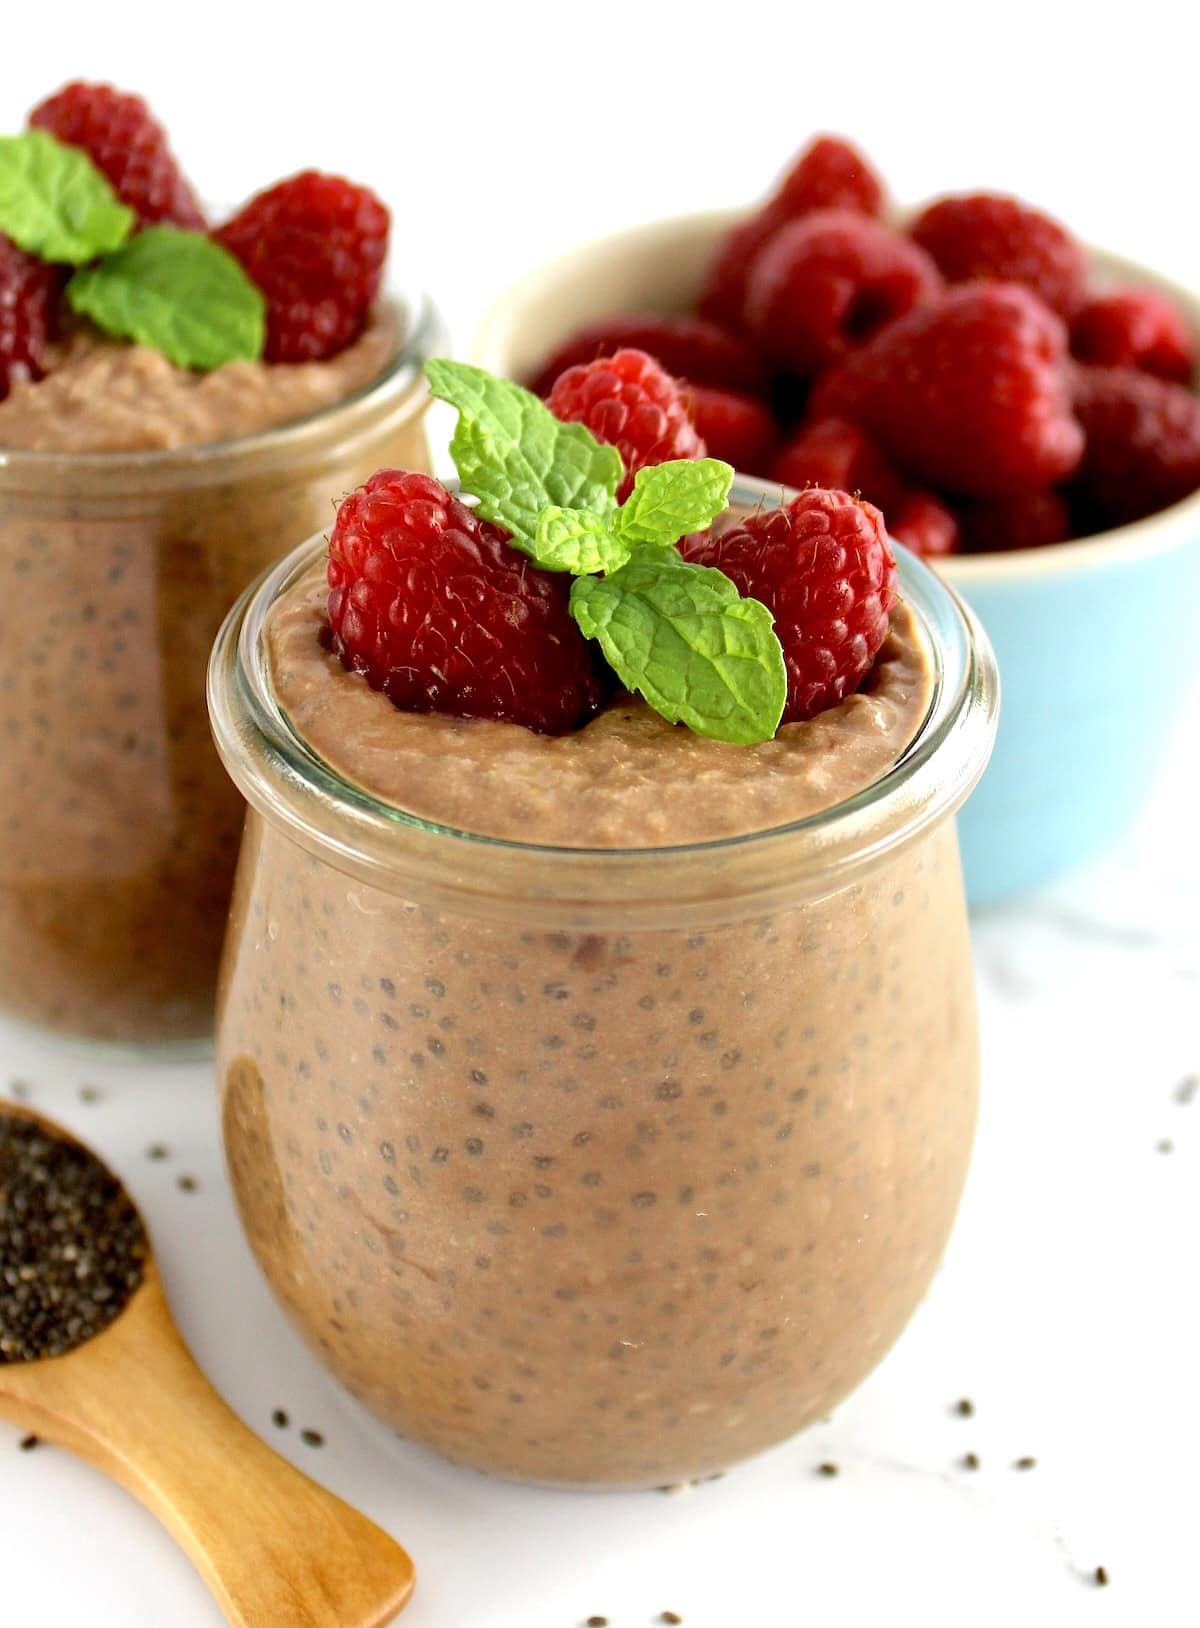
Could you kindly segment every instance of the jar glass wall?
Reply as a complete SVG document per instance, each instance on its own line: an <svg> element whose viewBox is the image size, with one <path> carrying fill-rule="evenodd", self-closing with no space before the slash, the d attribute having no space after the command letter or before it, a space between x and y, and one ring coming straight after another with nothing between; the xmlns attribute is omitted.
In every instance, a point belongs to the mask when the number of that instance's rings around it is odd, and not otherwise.
<svg viewBox="0 0 1200 1628"><path fill-rule="evenodd" d="M993 735L997 687L990 652L969 615L919 563L902 561L902 585L935 654L935 698L916 739L886 776L846 803L780 830L684 848L588 852L480 839L410 819L337 776L293 733L271 694L260 637L267 608L314 556L311 547L280 567L229 619L214 654L209 697L220 752L251 805L222 977L217 1049L227 1156L241 1217L259 1262L291 1317L336 1377L399 1432L479 1468L539 1482L651 1486L710 1473L787 1436L829 1411L885 1354L926 1290L952 1227L974 1130L978 1066L967 923L952 816L983 768Z"/></svg>
<svg viewBox="0 0 1200 1628"><path fill-rule="evenodd" d="M173 1045L210 1034L217 967L243 812L212 748L204 701L205 671L214 635L237 594L287 548L329 520L333 501L385 462L428 468L422 362L440 343L440 325L427 301L401 301L402 346L382 375L364 390L301 421L235 441L173 451L83 454L0 451L0 733L0 1014L109 1043Z"/></svg>

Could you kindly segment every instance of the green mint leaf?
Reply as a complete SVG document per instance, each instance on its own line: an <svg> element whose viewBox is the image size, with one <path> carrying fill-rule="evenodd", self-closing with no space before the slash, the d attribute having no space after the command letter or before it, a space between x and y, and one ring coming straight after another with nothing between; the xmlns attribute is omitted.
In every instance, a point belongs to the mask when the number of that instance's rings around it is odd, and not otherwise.
<svg viewBox="0 0 1200 1628"><path fill-rule="evenodd" d="M581 424L560 422L536 396L521 387L470 365L434 358L425 366L432 394L457 408L460 416L450 446L463 488L477 499L479 514L508 528L518 548L535 555L539 512L549 507L592 511L603 516L615 510L615 492L624 472L618 451L601 443Z"/></svg>
<svg viewBox="0 0 1200 1628"><path fill-rule="evenodd" d="M120 202L109 183L83 151L60 142L46 132L34 129L18 136L0 136L0 229L26 252L50 262L81 264L118 249L128 238L136 223L134 213Z"/></svg>
<svg viewBox="0 0 1200 1628"><path fill-rule="evenodd" d="M630 547L613 536L610 517L586 509L574 510L552 505L538 514L533 554L536 563L546 570L571 572L577 576L600 571L614 572L630 559Z"/></svg>
<svg viewBox="0 0 1200 1628"><path fill-rule="evenodd" d="M237 359L254 360L261 356L265 338L265 300L233 255L201 233L155 225L142 231L121 250L103 262L75 273L66 289L70 306L109 334L156 349L177 366L207 371Z"/></svg>
<svg viewBox="0 0 1200 1628"><path fill-rule="evenodd" d="M771 739L778 726L786 699L787 679L782 651L769 610L755 599L742 599L733 583L721 571L685 562L674 549L641 544L624 567L605 578L580 577L572 584L570 606L573 617L587 637L595 637L626 688L640 692L652 707L671 722L682 722L698 734L743 745Z"/></svg>
<svg viewBox="0 0 1200 1628"><path fill-rule="evenodd" d="M725 509L734 474L731 466L717 459L707 458L699 460L674 460L638 470L632 491L618 512L614 528L618 538L630 545L642 543L669 545L691 532L703 530Z"/></svg>

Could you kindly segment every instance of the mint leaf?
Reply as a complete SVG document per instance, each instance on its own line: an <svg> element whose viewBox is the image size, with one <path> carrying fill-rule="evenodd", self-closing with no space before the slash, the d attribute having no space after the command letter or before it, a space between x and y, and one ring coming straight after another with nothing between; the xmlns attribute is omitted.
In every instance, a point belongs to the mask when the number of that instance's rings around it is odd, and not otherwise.
<svg viewBox="0 0 1200 1628"><path fill-rule="evenodd" d="M705 528L725 509L734 474L731 466L717 459L706 458L699 460L674 460L638 470L632 491L618 512L614 528L618 539L628 544L672 544L685 535Z"/></svg>
<svg viewBox="0 0 1200 1628"><path fill-rule="evenodd" d="M626 688L638 691L665 719L683 723L701 735L744 745L771 739L778 726L786 699L787 679L783 656L770 613L758 600L740 598L735 586L721 571L685 562L674 549L642 544L624 567L604 578L580 577L571 585L570 612L585 635L596 639Z"/></svg>
<svg viewBox="0 0 1200 1628"><path fill-rule="evenodd" d="M157 349L177 366L207 371L237 359L254 360L261 356L265 338L265 300L234 257L204 234L163 225L145 228L122 249L102 263L77 272L66 287L70 306L109 334Z"/></svg>
<svg viewBox="0 0 1200 1628"><path fill-rule="evenodd" d="M477 498L479 514L508 528L517 547L535 556L539 511L552 506L608 514L615 508L615 492L624 472L616 449L602 444L581 424L560 422L536 396L521 387L470 365L435 358L425 365L432 394L459 409L459 419L450 446L463 488Z"/></svg>
<svg viewBox="0 0 1200 1628"><path fill-rule="evenodd" d="M630 548L613 536L610 518L587 509L579 510L552 506L539 511L532 557L540 567L553 571L565 571L580 575L599 571L612 572L624 565L630 557Z"/></svg>
<svg viewBox="0 0 1200 1628"><path fill-rule="evenodd" d="M62 143L45 131L35 130L16 136L0 136L0 229L23 250L46 261L78 265L115 250L127 240L135 225L135 214L124 205L85 152Z"/></svg>

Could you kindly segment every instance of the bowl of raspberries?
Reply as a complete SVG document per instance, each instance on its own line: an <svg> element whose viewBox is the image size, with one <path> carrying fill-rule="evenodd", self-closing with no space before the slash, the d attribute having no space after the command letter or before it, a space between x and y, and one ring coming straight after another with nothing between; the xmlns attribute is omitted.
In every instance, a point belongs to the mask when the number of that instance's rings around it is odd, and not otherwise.
<svg viewBox="0 0 1200 1628"><path fill-rule="evenodd" d="M628 433L645 441L671 430L671 457L712 455L783 488L828 487L857 493L883 511L890 538L929 561L979 614L997 651L1005 697L996 753L960 823L971 902L981 904L1039 885L1104 849L1136 820L1171 744L1193 681L1192 624L1200 606L1200 396L1195 389L1200 297L1142 266L1082 244L1057 220L1021 200L990 192L943 197L913 211L895 207L870 163L844 139L820 136L799 155L766 200L747 212L694 214L624 231L537 268L492 307L475 340L476 360L551 397L604 399L612 413L630 412L631 381L650 357L667 379L654 415L633 416Z"/></svg>

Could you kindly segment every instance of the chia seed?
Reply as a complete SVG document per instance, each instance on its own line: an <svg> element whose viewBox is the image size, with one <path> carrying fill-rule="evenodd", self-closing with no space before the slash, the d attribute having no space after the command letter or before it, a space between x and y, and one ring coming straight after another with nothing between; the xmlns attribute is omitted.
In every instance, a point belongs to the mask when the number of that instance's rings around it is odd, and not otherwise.
<svg viewBox="0 0 1200 1628"><path fill-rule="evenodd" d="M1108 1586L1109 1578L1106 1568L1102 1565L1097 1565L1093 1574L1095 1584L1100 1587Z"/></svg>
<svg viewBox="0 0 1200 1628"><path fill-rule="evenodd" d="M185 1174L179 1176L177 1180L177 1185L180 1190L187 1193L193 1192L197 1190L198 1184L195 1178L190 1175Z"/></svg>
<svg viewBox="0 0 1200 1628"><path fill-rule="evenodd" d="M1014 1461L1014 1468L1023 1471L1031 1470L1036 1467L1036 1458L1029 1456L1023 1456Z"/></svg>
<svg viewBox="0 0 1200 1628"><path fill-rule="evenodd" d="M103 1331L119 1314L143 1279L149 1244L140 1218L120 1183L93 1154L73 1140L51 1134L23 1115L0 1111L0 1365L62 1355Z"/></svg>
<svg viewBox="0 0 1200 1628"><path fill-rule="evenodd" d="M27 1434L19 1441L19 1449L23 1452L28 1452L33 1450L40 1445L40 1438L34 1434Z"/></svg>
<svg viewBox="0 0 1200 1628"><path fill-rule="evenodd" d="M839 1466L835 1463L827 1461L817 1465L817 1473L822 1476L829 1478L839 1475Z"/></svg>
<svg viewBox="0 0 1200 1628"><path fill-rule="evenodd" d="M973 1402L969 1398L963 1397L955 1404L955 1411L959 1417L972 1417L975 1412L975 1407Z"/></svg>
<svg viewBox="0 0 1200 1628"><path fill-rule="evenodd" d="M289 1415L282 1409L276 1408L272 1414L272 1422L277 1428L286 1429L289 1424Z"/></svg>
<svg viewBox="0 0 1200 1628"><path fill-rule="evenodd" d="M301 1429L300 1436L302 1441L308 1446L315 1448L321 1448L324 1444L324 1436L319 1432L310 1428Z"/></svg>
<svg viewBox="0 0 1200 1628"><path fill-rule="evenodd" d="M684 1620L681 1616L673 1611L667 1610L660 1614L659 1621L663 1624L675 1626L682 1624Z"/></svg>

